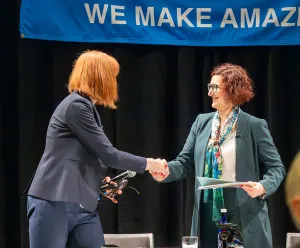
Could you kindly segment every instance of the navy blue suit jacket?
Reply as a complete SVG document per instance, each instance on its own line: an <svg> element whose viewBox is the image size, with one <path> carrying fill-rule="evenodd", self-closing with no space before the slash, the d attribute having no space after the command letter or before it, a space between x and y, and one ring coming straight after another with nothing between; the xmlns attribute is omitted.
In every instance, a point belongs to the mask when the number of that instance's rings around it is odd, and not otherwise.
<svg viewBox="0 0 300 248"><path fill-rule="evenodd" d="M146 166L146 158L137 156L117 150L108 139L103 130L98 112L89 98L82 96L74 91L61 102L54 112L50 120L47 132L45 149L36 171L25 191L29 195L52 201L75 202L80 204L89 211L95 211L97 205L99 190L101 183L105 176L108 167L123 170L129 170L144 173Z"/></svg>

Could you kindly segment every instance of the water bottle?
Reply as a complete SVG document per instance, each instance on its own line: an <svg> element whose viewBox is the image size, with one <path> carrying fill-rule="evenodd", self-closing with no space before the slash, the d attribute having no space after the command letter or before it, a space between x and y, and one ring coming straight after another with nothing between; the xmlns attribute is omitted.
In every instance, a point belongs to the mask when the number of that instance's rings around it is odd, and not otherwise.
<svg viewBox="0 0 300 248"><path fill-rule="evenodd" d="M221 209L221 223L227 223L227 209Z"/></svg>
<svg viewBox="0 0 300 248"><path fill-rule="evenodd" d="M221 217L220 224L228 223L227 222L227 209L221 209ZM218 242L218 248L223 248L223 244L221 240L220 239L220 235L222 231L222 230L218 228L218 236L217 234Z"/></svg>

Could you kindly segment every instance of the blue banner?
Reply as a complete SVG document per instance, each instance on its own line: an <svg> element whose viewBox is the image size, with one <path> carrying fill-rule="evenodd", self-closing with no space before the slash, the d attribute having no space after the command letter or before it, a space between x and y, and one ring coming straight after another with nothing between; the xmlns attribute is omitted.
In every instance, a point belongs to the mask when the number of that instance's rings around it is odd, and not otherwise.
<svg viewBox="0 0 300 248"><path fill-rule="evenodd" d="M28 38L63 41L78 42L132 43L143 44L179 45L192 46L240 46L273 45L293 45L300 44L300 0L250 0L246 1L236 0L100 0L22 0L20 16L20 33L22 38Z"/></svg>

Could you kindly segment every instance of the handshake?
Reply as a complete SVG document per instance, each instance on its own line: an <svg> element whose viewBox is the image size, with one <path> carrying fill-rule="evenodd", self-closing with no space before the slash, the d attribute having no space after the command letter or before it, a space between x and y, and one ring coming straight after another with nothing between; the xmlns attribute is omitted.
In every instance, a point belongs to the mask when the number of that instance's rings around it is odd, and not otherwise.
<svg viewBox="0 0 300 248"><path fill-rule="evenodd" d="M163 180L168 177L169 173L169 168L166 160L162 159L157 159L147 158L147 164L146 168L155 180L159 182Z"/></svg>
<svg viewBox="0 0 300 248"><path fill-rule="evenodd" d="M169 176L169 168L166 160L162 159L157 159L147 158L147 163L146 168L155 180L159 182L163 180ZM113 203L117 203L117 200L113 197L109 196L112 191L111 189L107 190L106 191L106 192L102 194L105 197L110 199ZM110 177L106 177L103 182L104 183L113 184L117 186L119 186L113 180L112 182ZM122 194L122 190L117 190L116 193L119 194L117 195Z"/></svg>

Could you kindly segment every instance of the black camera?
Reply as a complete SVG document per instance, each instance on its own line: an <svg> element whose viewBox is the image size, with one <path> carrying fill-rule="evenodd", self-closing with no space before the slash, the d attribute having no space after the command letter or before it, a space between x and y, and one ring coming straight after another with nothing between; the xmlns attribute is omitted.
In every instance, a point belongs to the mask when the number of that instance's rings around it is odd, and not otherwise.
<svg viewBox="0 0 300 248"><path fill-rule="evenodd" d="M222 248L227 248L234 247L245 248L245 247L242 240L242 235L241 231L236 224L230 223L217 223L217 226L219 230L219 238L222 243Z"/></svg>

